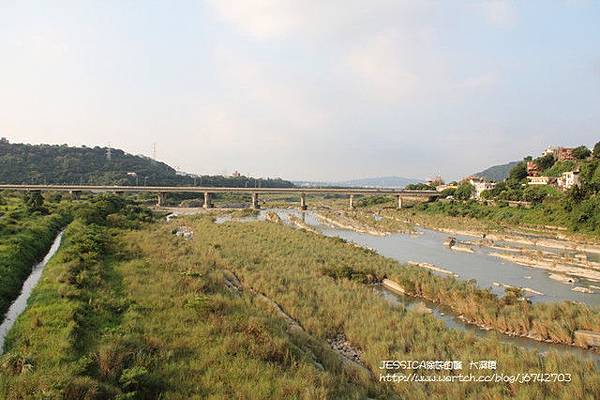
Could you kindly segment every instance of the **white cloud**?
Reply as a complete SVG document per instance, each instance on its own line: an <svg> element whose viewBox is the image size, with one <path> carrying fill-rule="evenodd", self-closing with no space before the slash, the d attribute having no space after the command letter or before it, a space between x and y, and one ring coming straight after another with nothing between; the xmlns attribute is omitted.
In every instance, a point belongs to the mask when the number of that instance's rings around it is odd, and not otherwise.
<svg viewBox="0 0 600 400"><path fill-rule="evenodd" d="M436 9L431 3L415 0L375 0L371 1L357 0L331 0L327 1L317 0L210 0L209 3L221 18L228 23L233 25L241 32L257 39L280 39L292 36L308 38L343 35L352 37L370 31L375 31L393 26L415 27Z"/></svg>
<svg viewBox="0 0 600 400"><path fill-rule="evenodd" d="M495 26L503 28L512 28L517 22L517 15L514 4L511 0L488 0L480 3L480 7L488 22Z"/></svg>

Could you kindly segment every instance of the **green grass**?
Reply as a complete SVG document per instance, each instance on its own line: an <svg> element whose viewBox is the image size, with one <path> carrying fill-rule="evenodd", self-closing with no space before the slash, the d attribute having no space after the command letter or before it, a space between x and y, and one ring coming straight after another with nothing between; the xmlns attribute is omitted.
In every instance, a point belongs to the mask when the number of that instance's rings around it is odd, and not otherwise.
<svg viewBox="0 0 600 400"><path fill-rule="evenodd" d="M368 283L387 276L413 283L425 293L431 283L460 297L461 289L477 292L471 285L452 281L436 282L429 273L405 267L393 261L340 240L290 228L281 224L262 222L214 224L210 215L179 219L166 224L134 222L147 219L142 212L133 220L128 206L107 201L90 205L68 228L62 248L50 262L26 309L9 335L6 354L0 358L0 397L8 400L36 398L79 399L363 399L367 397L382 399L490 399L501 398L594 399L600 394L600 376L592 363L551 352L545 357L489 339L476 338L473 334L447 329L440 320L388 304ZM380 361L387 360L460 360L467 370L469 360L497 360L499 372L567 372L574 377L570 384L389 383L377 382ZM357 369L345 366L325 340L343 332L351 344L362 352L362 361L375 376L374 380ZM300 324L302 331L293 328L256 294L263 293ZM194 228L194 239L186 240L170 233L180 223ZM232 272L238 276L244 289L240 292L227 288L225 280Z"/></svg>
<svg viewBox="0 0 600 400"><path fill-rule="evenodd" d="M36 262L40 261L47 252L57 234L68 222L70 218L68 213L63 207L52 207L48 216L38 212L34 213L27 211L20 198L16 196L9 196L3 195L0 204L0 315L4 315L12 302L19 294L24 281L30 273Z"/></svg>

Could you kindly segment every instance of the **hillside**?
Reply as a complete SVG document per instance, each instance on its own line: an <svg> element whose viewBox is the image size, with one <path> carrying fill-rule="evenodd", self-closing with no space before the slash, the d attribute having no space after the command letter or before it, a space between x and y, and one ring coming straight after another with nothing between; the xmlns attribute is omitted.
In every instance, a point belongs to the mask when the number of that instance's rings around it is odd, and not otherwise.
<svg viewBox="0 0 600 400"><path fill-rule="evenodd" d="M278 179L263 179L259 180L242 176L238 177L209 176L195 177L178 175L175 169L164 163L142 156L132 155L118 149L111 149L110 160L107 156L107 148L95 147L73 147L65 145L46 145L16 144L0 142L0 182L7 184L87 184L110 185L183 185L222 186L255 186L259 184L263 187L293 187L291 182Z"/></svg>
<svg viewBox="0 0 600 400"><path fill-rule="evenodd" d="M495 165L488 168L480 172L474 174L474 176L482 177L488 180L493 181L501 181L507 178L509 174L509 172L514 166L518 164L517 160L505 164Z"/></svg>

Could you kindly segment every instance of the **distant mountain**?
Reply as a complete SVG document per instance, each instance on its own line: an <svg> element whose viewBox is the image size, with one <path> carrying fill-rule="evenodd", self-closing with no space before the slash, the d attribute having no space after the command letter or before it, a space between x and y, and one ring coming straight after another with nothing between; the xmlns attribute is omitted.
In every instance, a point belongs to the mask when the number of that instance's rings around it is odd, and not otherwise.
<svg viewBox="0 0 600 400"><path fill-rule="evenodd" d="M299 186L305 186L309 187L314 186L325 186L348 187L363 187L386 188L402 188L409 184L420 183L424 181L417 179L392 176L387 177L377 177L358 179L343 181L322 182L312 181L294 181L295 184Z"/></svg>
<svg viewBox="0 0 600 400"><path fill-rule="evenodd" d="M65 145L50 145L12 144L5 139L0 141L0 183L7 184L85 184L108 185L188 185L226 187L294 187L291 182L280 179L259 179L242 176L235 177L213 176L196 176L179 172L165 163L144 156L132 155L118 149L102 147L73 147Z"/></svg>
<svg viewBox="0 0 600 400"><path fill-rule="evenodd" d="M501 181L507 178L511 169L518 163L518 161L514 161L506 164L495 165L473 175L480 177L493 181Z"/></svg>

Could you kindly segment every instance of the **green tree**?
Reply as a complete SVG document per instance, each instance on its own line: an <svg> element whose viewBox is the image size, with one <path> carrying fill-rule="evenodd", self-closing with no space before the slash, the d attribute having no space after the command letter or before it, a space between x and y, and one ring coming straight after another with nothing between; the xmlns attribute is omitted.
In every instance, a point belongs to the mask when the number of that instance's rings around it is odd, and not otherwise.
<svg viewBox="0 0 600 400"><path fill-rule="evenodd" d="M405 187L406 190L435 190L435 187L428 185L424 183L418 183L414 184L410 184Z"/></svg>
<svg viewBox="0 0 600 400"><path fill-rule="evenodd" d="M467 200L471 198L475 191L475 190L474 186L469 183L462 183L456 190L454 194L454 197L460 200Z"/></svg>
<svg viewBox="0 0 600 400"><path fill-rule="evenodd" d="M510 170L509 175L509 179L517 181L521 181L527 177L527 169L526 162L522 161L521 161Z"/></svg>
<svg viewBox="0 0 600 400"><path fill-rule="evenodd" d="M27 209L30 212L37 212L35 211L43 212L48 211L44 207L44 199L40 191L31 191L25 193L24 201Z"/></svg>
<svg viewBox="0 0 600 400"><path fill-rule="evenodd" d="M532 186L530 185L525 188L523 192L523 199L530 202L538 204L538 203L542 203L544 199L548 196L548 190L543 186Z"/></svg>
<svg viewBox="0 0 600 400"><path fill-rule="evenodd" d="M580 146L573 149L573 156L577 159L582 160L587 158L590 156L591 152L586 146Z"/></svg>
<svg viewBox="0 0 600 400"><path fill-rule="evenodd" d="M594 158L596 159L600 159L600 142L597 142L594 147L593 149L593 153L592 153Z"/></svg>
<svg viewBox="0 0 600 400"><path fill-rule="evenodd" d="M542 171L550 168L554 165L555 161L553 154L547 154L543 156L536 159L535 162Z"/></svg>
<svg viewBox="0 0 600 400"><path fill-rule="evenodd" d="M447 198L445 197L454 196L456 189L454 188L449 188L445 189L440 193L442 197Z"/></svg>

